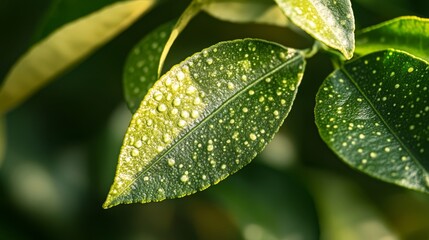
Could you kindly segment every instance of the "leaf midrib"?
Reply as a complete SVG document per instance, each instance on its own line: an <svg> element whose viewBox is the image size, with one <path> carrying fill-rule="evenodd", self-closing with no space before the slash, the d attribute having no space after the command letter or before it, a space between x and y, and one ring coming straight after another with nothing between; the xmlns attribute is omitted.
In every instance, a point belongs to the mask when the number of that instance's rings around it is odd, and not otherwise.
<svg viewBox="0 0 429 240"><path fill-rule="evenodd" d="M243 93L269 76L274 74L286 66L295 62L301 59L302 54L297 50L297 55L285 62L272 69L272 70L263 75L253 82L234 94L228 99L220 105L212 112L207 115L202 121L198 123L192 128L176 142L171 145L167 147L169 149L163 153L155 160L151 163L149 163L145 169L135 177L133 181L125 187L123 189L118 195L122 195L125 191L125 190L130 188L130 186L134 184L140 177L151 169L155 165L160 161L178 145L183 141L190 135L203 125L213 117L220 111L223 109L223 106L227 105Z"/></svg>
<svg viewBox="0 0 429 240"><path fill-rule="evenodd" d="M401 139L382 116L381 114L372 102L367 96L364 91L360 88L358 84L347 70L343 67L341 67L341 69L350 80L359 92L364 98L379 118L389 131L410 156L412 160L416 163L419 168L422 169L426 176L429 176L429 173L427 169L420 163L420 159L413 153Z"/></svg>

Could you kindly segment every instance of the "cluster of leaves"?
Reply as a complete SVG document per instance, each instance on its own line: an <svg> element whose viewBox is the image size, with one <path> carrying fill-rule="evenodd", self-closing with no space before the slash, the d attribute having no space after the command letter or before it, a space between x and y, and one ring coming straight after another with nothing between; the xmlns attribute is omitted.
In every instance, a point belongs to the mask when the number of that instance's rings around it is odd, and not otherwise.
<svg viewBox="0 0 429 240"><path fill-rule="evenodd" d="M429 20L415 17L403 17L355 32L354 14L349 0L278 0L274 1L264 0L193 0L178 20L162 25L143 38L131 51L124 72L124 88L126 101L133 115L121 149L116 176L104 206L108 208L123 203L159 201L189 195L217 183L249 163L270 141L283 123L292 106L305 70L306 60L321 50L330 52L336 69L323 82L316 97L315 120L321 137L332 150L349 165L376 178L418 191L429 192L429 106L428 89L429 85L428 40ZM14 67L8 75L0 92L0 112L6 112L63 70L76 63L98 46L114 36L154 5L155 1L137 0L117 3L73 24L63 27L29 51ZM201 10L219 19L241 23L252 22L276 25L306 32L315 39L312 49L294 49L260 39L243 39L218 43L193 55L161 75L164 62L173 43L186 26ZM51 43L71 33L83 37L63 44L60 48ZM103 16L116 11L117 20L105 22ZM78 34L84 27L94 29L93 36ZM55 62L56 53L67 56L65 62ZM83 46L80 52L69 51L76 44ZM34 60L34 58L54 60L48 63ZM90 41L85 38L94 38L100 41Z"/></svg>

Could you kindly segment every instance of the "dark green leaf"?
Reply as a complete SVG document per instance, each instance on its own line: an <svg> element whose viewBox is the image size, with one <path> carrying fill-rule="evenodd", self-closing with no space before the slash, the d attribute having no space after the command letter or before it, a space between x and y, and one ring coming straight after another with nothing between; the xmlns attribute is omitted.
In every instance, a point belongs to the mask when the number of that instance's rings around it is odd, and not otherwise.
<svg viewBox="0 0 429 240"><path fill-rule="evenodd" d="M124 93L125 99L131 111L135 112L150 87L159 79L158 70L161 55L172 29L176 22L174 21L162 25L144 37L132 50L129 55L125 65L124 76Z"/></svg>
<svg viewBox="0 0 429 240"><path fill-rule="evenodd" d="M145 97L132 119L124 140L120 155L115 179L104 206L108 208L123 203L160 201L166 199L181 197L191 194L217 183L250 162L265 146L277 131L290 110L303 74L305 61L301 52L293 49L288 49L276 44L260 40L247 39L220 43L192 56L174 67L156 82Z"/></svg>
<svg viewBox="0 0 429 240"><path fill-rule="evenodd" d="M428 92L429 84L429 64L404 52L393 50L386 50L365 56L345 65L342 69L337 70L324 81L317 95L317 102L315 112L317 125L323 139L334 152L350 165L368 174L386 181L409 188L429 193L429 96Z"/></svg>
<svg viewBox="0 0 429 240"><path fill-rule="evenodd" d="M318 40L328 46L338 50L348 59L352 58L354 50L354 35L355 25L353 13L351 6L350 0L335 0L331 1L321 0L275 0L292 22Z"/></svg>
<svg viewBox="0 0 429 240"><path fill-rule="evenodd" d="M429 19L425 19L416 17L401 17L361 30L356 36L356 53L363 55L373 52L390 48L402 50L429 61Z"/></svg>

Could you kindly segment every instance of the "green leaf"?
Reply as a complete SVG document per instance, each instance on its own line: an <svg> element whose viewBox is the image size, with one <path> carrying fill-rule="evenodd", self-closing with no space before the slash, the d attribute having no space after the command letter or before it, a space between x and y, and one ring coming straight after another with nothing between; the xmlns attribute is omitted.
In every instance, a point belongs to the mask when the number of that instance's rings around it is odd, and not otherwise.
<svg viewBox="0 0 429 240"><path fill-rule="evenodd" d="M136 111L150 87L159 79L158 70L161 55L172 29L176 22L174 21L162 25L144 37L132 50L129 55L125 65L124 76L124 96L129 108L132 112Z"/></svg>
<svg viewBox="0 0 429 240"><path fill-rule="evenodd" d="M257 0L233 0L225 1L215 0L203 6L203 10L209 14L221 20L226 21L241 23L247 23L252 22L257 23L274 25L284 27L288 25L288 20L283 13L280 8L271 1Z"/></svg>
<svg viewBox="0 0 429 240"><path fill-rule="evenodd" d="M386 50L365 56L347 64L330 75L323 83L317 95L317 102L315 110L316 121L321 137L336 154L351 166L379 179L412 189L429 193L429 96L428 92L429 84L429 64L404 52L393 50Z"/></svg>
<svg viewBox="0 0 429 240"><path fill-rule="evenodd" d="M149 202L180 197L191 194L217 183L249 163L265 146L273 137L289 112L302 76L305 64L303 54L299 51L261 40L247 39L220 43L192 56L174 67L157 81L145 97L140 107L133 116L121 150L115 179L103 208L108 208L122 203Z"/></svg>
<svg viewBox="0 0 429 240"><path fill-rule="evenodd" d="M275 0L277 3L294 24L301 28L316 39L330 47L338 50L348 59L352 58L354 50L354 37L355 23L350 1L348 0L335 0L331 1L321 0Z"/></svg>
<svg viewBox="0 0 429 240"><path fill-rule="evenodd" d="M364 29L356 34L356 53L362 55L381 50L385 50L391 48L402 50L429 61L429 19L425 19L416 17L401 17Z"/></svg>
<svg viewBox="0 0 429 240"><path fill-rule="evenodd" d="M156 1L154 0L135 0L115 3L92 14L72 22L66 25L54 32L42 41L31 48L25 55L21 57L8 74L0 92L0 113L4 113L23 101L33 93L61 73L76 64L125 29L140 16L151 8Z"/></svg>

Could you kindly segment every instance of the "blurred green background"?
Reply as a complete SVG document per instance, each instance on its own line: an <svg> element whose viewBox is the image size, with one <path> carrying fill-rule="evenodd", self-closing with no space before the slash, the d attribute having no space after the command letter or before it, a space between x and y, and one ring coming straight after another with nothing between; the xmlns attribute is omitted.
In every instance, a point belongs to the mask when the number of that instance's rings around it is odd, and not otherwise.
<svg viewBox="0 0 429 240"><path fill-rule="evenodd" d="M67 72L5 116L6 150L4 158L0 158L0 239L274 239L294 240L315 239L429 239L429 196L381 182L351 169L335 156L319 138L313 117L314 97L321 82L332 70L328 56L322 52L308 61L306 72L294 106L281 131L263 153L248 166L215 186L191 196L159 203L123 205L107 210L101 208L115 173L117 159L123 136L131 116L125 105L122 94L122 69L128 52L143 36L160 24L178 17L190 1L166 1L141 18L128 29L77 66ZM111 0L46 0L30 1L0 0L0 23L2 31L0 42L0 79L4 78L11 66L32 45L63 24L83 16L115 1ZM166 69L193 53L220 41L248 37L268 39L294 48L308 48L313 44L311 39L284 28L252 24L236 24L219 21L202 12L193 20L174 45L166 64ZM352 2L358 29L396 17L406 15L429 17L429 2L424 0L356 0Z"/></svg>

